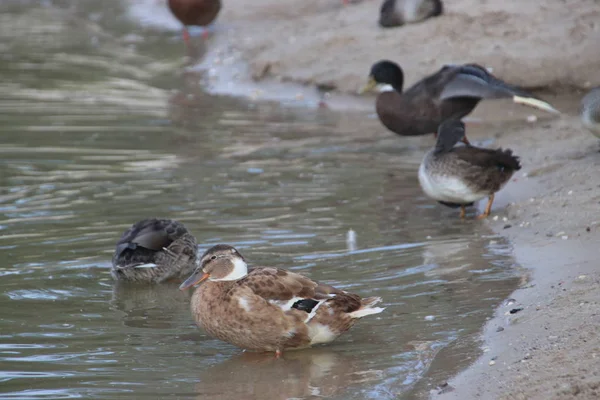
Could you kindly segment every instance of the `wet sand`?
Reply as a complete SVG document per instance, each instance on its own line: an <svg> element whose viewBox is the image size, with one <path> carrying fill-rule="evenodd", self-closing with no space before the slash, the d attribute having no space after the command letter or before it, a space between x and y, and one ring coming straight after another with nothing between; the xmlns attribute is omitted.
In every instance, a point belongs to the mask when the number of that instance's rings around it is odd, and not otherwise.
<svg viewBox="0 0 600 400"><path fill-rule="evenodd" d="M223 53L249 66L235 74L236 79L267 84L276 81L328 86L340 92L355 92L364 81L371 64L382 57L399 61L405 70L408 84L450 62L476 62L492 68L494 74L516 85L561 95L567 91L572 95L558 106L564 113L559 119L547 116L531 124L501 124L488 135L495 138L495 144L512 148L521 156L523 168L498 198L491 218L484 222L512 240L516 260L526 268L530 276L488 323L481 334L482 356L469 368L450 381L441 394L432 388L432 397L438 399L503 399L598 398L600 391L600 315L598 308L600 273L595 260L600 237L599 188L600 143L583 129L576 114L581 89L600 84L600 23L600 8L595 0L522 3L517 0L502 2L457 1L446 4L446 15L423 23L390 30L381 30L376 23L379 3L370 0L344 7L336 0L295 2L286 0L231 0L226 2L218 23L223 29L203 67L209 69L223 65ZM494 103L487 102L470 119L496 119Z"/></svg>
<svg viewBox="0 0 600 400"><path fill-rule="evenodd" d="M600 235L600 217L598 211L600 180L596 171L600 163L600 142L581 128L578 117L564 114L560 119L545 121L518 129L502 131L497 143L514 149L521 156L523 167L515 176L515 180L501 192L501 199L488 222L494 230L510 238L517 262L529 270L530 277L495 314L485 327L481 338L484 353L472 366L449 382L448 392L437 396L438 390L431 391L434 399L569 399L596 399L600 394L600 344L597 339L600 332L599 294L600 272L597 261L597 248ZM511 315L511 310L524 309Z"/></svg>

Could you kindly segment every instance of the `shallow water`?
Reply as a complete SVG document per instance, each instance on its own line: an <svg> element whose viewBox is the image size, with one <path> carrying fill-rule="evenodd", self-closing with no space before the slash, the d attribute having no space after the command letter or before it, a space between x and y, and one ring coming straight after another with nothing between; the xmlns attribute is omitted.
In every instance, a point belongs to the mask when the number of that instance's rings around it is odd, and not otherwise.
<svg viewBox="0 0 600 400"><path fill-rule="evenodd" d="M3 398L139 398L143 395L227 399L284 399L293 398L374 399L411 398L423 394L465 365L478 351L472 337L499 302L516 287L518 279L508 244L475 221L458 222L456 211L437 206L421 194L416 177L418 163L430 140L404 141L386 132L366 113L333 112L205 95L198 89L195 75L181 73L181 45L174 34L149 32L126 21L117 2L105 1L106 10L93 1L2 2L0 31L5 49L0 54L1 85L0 114L0 248L4 257L0 269L0 389ZM134 287L112 283L108 270L114 243L130 224L149 215L179 218L197 236L201 251L216 243L233 243L253 265L278 265L363 295L381 295L387 308L380 316L366 318L331 345L286 354L278 361L270 355L246 353L209 337L195 327L188 309L189 295L172 286ZM347 246L347 231L356 231L356 248ZM20 32L20 23L35 27L34 31Z"/></svg>

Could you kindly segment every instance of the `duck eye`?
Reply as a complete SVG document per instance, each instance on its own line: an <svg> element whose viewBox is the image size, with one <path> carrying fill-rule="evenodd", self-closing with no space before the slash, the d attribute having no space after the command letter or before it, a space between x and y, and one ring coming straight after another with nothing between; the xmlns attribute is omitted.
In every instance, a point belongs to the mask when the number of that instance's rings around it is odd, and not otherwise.
<svg viewBox="0 0 600 400"><path fill-rule="evenodd" d="M214 255L209 259L214 260L217 258L216 255Z"/></svg>

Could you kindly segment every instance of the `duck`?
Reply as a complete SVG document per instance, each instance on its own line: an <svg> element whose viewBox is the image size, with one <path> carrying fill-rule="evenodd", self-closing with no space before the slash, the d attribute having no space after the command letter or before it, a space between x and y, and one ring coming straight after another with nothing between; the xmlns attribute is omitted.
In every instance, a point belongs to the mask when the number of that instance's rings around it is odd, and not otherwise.
<svg viewBox="0 0 600 400"><path fill-rule="evenodd" d="M580 113L581 119L584 127L597 137L600 138L600 87L596 87L589 91L583 98L581 102Z"/></svg>
<svg viewBox="0 0 600 400"><path fill-rule="evenodd" d="M168 6L171 12L183 25L183 39L187 46L190 42L190 35L187 26L199 26L204 27L203 36L206 40L208 36L208 30L205 28L215 20L219 13L222 5L220 0L168 0Z"/></svg>
<svg viewBox="0 0 600 400"><path fill-rule="evenodd" d="M429 18L438 16L443 13L443 3L439 0L384 0L380 8L379 25L384 28L398 27L408 23L415 23L423 21Z"/></svg>
<svg viewBox="0 0 600 400"><path fill-rule="evenodd" d="M419 167L418 176L420 185L427 196L448 207L461 208L460 219L465 218L466 211L465 207L488 196L488 201L484 212L476 218L482 219L489 216L494 199L495 193L502 189L516 171L521 168L519 157L515 156L511 150L479 148L464 142L465 126L463 122L458 120L448 120L441 124L438 130L436 146L426 153ZM461 140L465 146L456 146Z"/></svg>
<svg viewBox="0 0 600 400"><path fill-rule="evenodd" d="M138 221L125 231L117 243L113 256L111 274L113 278L118 281L145 283L161 283L171 281L181 282L191 274L197 266L197 246L196 239L181 222L175 220L151 218Z"/></svg>
<svg viewBox="0 0 600 400"><path fill-rule="evenodd" d="M330 342L351 328L358 319L382 312L384 308L374 306L382 301L380 297L362 298L358 295L321 283L316 282L300 274L273 267L256 267L249 269L245 258L235 247L225 244L218 244L206 250L193 274L181 284L180 289L184 290L199 284L191 298L191 312L198 326L204 329L209 335L245 350L261 352L274 352L278 359L284 350L299 349Z"/></svg>
<svg viewBox="0 0 600 400"><path fill-rule="evenodd" d="M374 90L377 86L393 89L380 92L376 100L376 111L380 120L385 127L398 135L407 136L423 135L437 132L439 125L446 120L453 119L459 120L470 113L482 99L511 98L516 103L527 105L553 113L560 113L546 102L535 98L531 95L504 82L490 74L486 69L477 64L445 65L437 72L424 78L403 92L404 74L400 66L393 61L381 60L371 66L368 83L359 93L364 93Z"/></svg>

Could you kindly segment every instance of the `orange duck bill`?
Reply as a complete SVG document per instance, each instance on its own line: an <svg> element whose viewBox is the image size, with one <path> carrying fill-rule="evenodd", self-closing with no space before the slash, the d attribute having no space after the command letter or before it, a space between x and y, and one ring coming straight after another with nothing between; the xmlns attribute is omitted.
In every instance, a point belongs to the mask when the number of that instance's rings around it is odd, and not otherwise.
<svg viewBox="0 0 600 400"><path fill-rule="evenodd" d="M206 273L201 272L203 271L198 271L193 274L180 285L179 289L181 290L185 290L191 287L201 283L210 277L210 274Z"/></svg>

